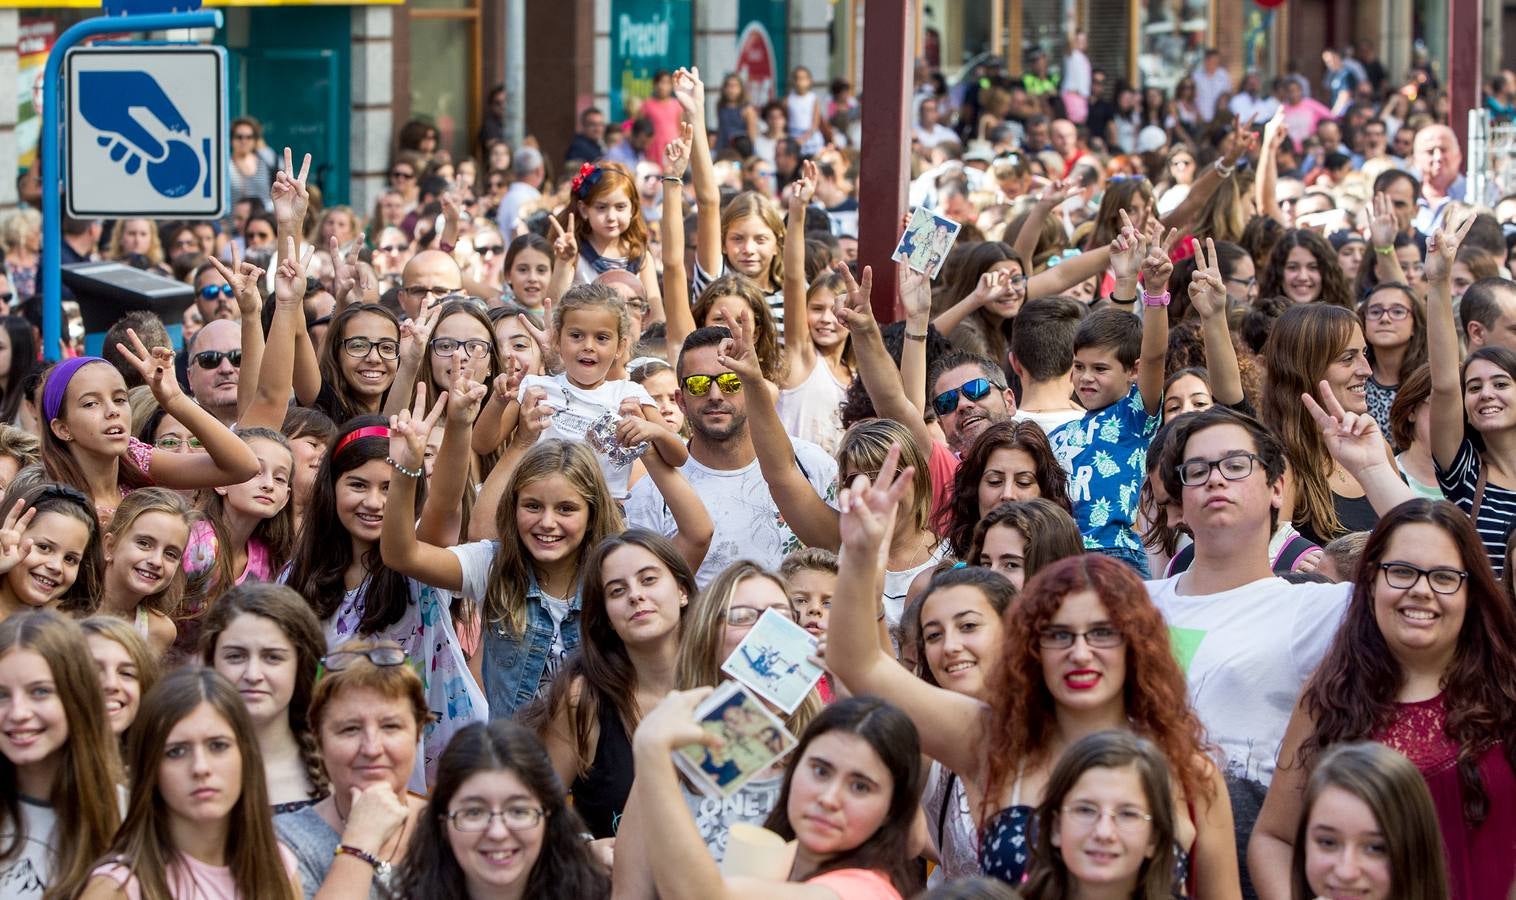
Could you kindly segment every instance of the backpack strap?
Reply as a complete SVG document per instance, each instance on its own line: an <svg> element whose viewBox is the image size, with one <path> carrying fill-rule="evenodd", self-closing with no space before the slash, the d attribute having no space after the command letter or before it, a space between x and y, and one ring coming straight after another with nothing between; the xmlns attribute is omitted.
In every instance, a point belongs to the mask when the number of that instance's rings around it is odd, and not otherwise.
<svg viewBox="0 0 1516 900"><path fill-rule="evenodd" d="M1475 524L1477 529L1478 518L1487 486L1488 474L1488 466L1481 457L1476 457L1480 463L1476 481L1475 491L1469 517Z"/></svg>
<svg viewBox="0 0 1516 900"><path fill-rule="evenodd" d="M1279 556L1272 567L1275 574L1286 574L1294 571L1294 566L1303 555L1318 547L1317 545L1297 533L1283 547Z"/></svg>

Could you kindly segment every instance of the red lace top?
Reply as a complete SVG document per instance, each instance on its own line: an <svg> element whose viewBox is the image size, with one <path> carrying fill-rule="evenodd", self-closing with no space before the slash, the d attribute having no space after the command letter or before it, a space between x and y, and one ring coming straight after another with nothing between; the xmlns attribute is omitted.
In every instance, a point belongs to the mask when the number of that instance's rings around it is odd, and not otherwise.
<svg viewBox="0 0 1516 900"><path fill-rule="evenodd" d="M1397 718L1373 739L1405 755L1419 769L1428 787L1437 816L1449 868L1451 900L1504 900L1516 874L1516 778L1505 759L1502 743L1489 747L1478 757L1478 767L1489 808L1485 820L1477 827L1470 827L1463 817L1461 787L1456 767L1458 747L1444 731L1446 713L1441 694L1424 702L1397 704Z"/></svg>

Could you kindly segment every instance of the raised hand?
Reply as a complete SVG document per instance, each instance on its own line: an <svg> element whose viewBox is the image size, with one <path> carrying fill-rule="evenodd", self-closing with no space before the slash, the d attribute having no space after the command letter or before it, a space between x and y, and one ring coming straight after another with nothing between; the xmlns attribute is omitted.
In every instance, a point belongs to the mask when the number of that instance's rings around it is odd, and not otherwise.
<svg viewBox="0 0 1516 900"><path fill-rule="evenodd" d="M409 813L406 803L387 782L373 784L361 790L355 786L351 788L349 811L340 842L375 856L380 855L384 845L405 826Z"/></svg>
<svg viewBox="0 0 1516 900"><path fill-rule="evenodd" d="M897 280L901 302L908 320L926 320L930 318L932 298L930 280L925 274L912 269L906 263L897 263Z"/></svg>
<svg viewBox="0 0 1516 900"><path fill-rule="evenodd" d="M680 132L679 136L667 142L664 147L662 176L670 178L682 178L690 160L690 150L693 140L693 125L687 121L680 123Z"/></svg>
<svg viewBox="0 0 1516 900"><path fill-rule="evenodd" d="M745 383L755 386L761 384L764 377L754 345L752 325L743 316L734 320L724 309L717 313L721 324L731 332L732 337L723 340L718 347L717 361L738 375Z"/></svg>
<svg viewBox="0 0 1516 900"><path fill-rule="evenodd" d="M567 227L561 226L555 217L549 217L554 256L561 263L571 263L576 260L578 253L574 213L570 212L568 216Z"/></svg>
<svg viewBox="0 0 1516 900"><path fill-rule="evenodd" d="M1039 194L1036 203L1045 209L1051 209L1055 208L1080 188L1078 180L1073 177L1050 182Z"/></svg>
<svg viewBox="0 0 1516 900"><path fill-rule="evenodd" d="M1451 270L1459 250L1476 217L1470 213L1457 228L1450 224L1451 215L1444 215L1442 227L1428 239L1425 263L1425 275L1429 283L1435 282L1440 283L1448 281L1451 276Z"/></svg>
<svg viewBox="0 0 1516 900"><path fill-rule="evenodd" d="M845 290L836 300L836 316L849 331L859 331L879 328L871 307L872 273L871 267L865 266L862 271L862 282L855 281L850 270L845 263L839 262L834 264L834 271L844 280Z"/></svg>
<svg viewBox="0 0 1516 900"><path fill-rule="evenodd" d="M1203 320L1225 313L1227 308L1227 297L1225 283L1219 271L1219 258L1213 239L1207 238L1204 246L1196 245L1196 257L1197 265L1188 289L1191 304Z"/></svg>
<svg viewBox="0 0 1516 900"><path fill-rule="evenodd" d="M1221 165L1227 168L1234 168L1241 158L1254 152L1258 146L1258 135L1252 131L1254 119L1251 114L1245 123L1240 116L1234 116L1232 131L1228 137Z"/></svg>
<svg viewBox="0 0 1516 900"><path fill-rule="evenodd" d="M792 208L797 205L802 209L807 208L815 195L819 178L819 169L813 161L807 159L802 162L799 177L791 184L791 192Z"/></svg>
<svg viewBox="0 0 1516 900"><path fill-rule="evenodd" d="M1152 228L1147 236L1148 252L1142 263L1142 279L1145 290L1156 294L1166 292L1173 265L1170 254L1174 245L1179 239L1179 229L1169 229L1166 236L1161 223L1154 219Z"/></svg>
<svg viewBox="0 0 1516 900"><path fill-rule="evenodd" d="M421 310L417 318L409 319L401 323L400 344L400 360L419 367L425 360L425 355L428 348L432 331L441 306L434 305Z"/></svg>
<svg viewBox="0 0 1516 900"><path fill-rule="evenodd" d="M167 408L172 400L183 395L173 371L174 354L171 348L158 346L149 350L134 329L128 329L127 335L133 347L117 342L117 349L139 374L161 406Z"/></svg>
<svg viewBox="0 0 1516 900"><path fill-rule="evenodd" d="M699 76L698 66L677 69L673 76L674 88L674 96L686 113L690 115L693 121L703 121L705 112L705 87Z"/></svg>
<svg viewBox="0 0 1516 900"><path fill-rule="evenodd" d="M448 421L455 424L471 426L475 420L489 389L484 383L471 379L461 363L452 377L449 391L442 395L448 399L447 413Z"/></svg>
<svg viewBox="0 0 1516 900"><path fill-rule="evenodd" d="M210 261L234 291L239 314L244 318L258 316L263 302L261 284L266 271L250 262L242 260L236 244L231 243L232 263L230 269L214 256L209 257Z"/></svg>
<svg viewBox="0 0 1516 900"><path fill-rule="evenodd" d="M1121 223L1121 230L1110 246L1111 267L1114 277L1118 280L1132 281L1138 276L1147 251L1143 237L1133 225L1125 209L1119 211Z"/></svg>
<svg viewBox="0 0 1516 900"><path fill-rule="evenodd" d="M518 314L518 320L522 326L532 337L539 347L544 359L548 359L553 355L550 343L550 333L552 329L552 316L553 298L544 296L543 301L543 318L544 326L539 328L529 315L523 314Z"/></svg>
<svg viewBox="0 0 1516 900"><path fill-rule="evenodd" d="M1374 248L1393 247L1399 229L1399 225L1392 202L1386 193L1375 193L1372 202L1371 213L1369 221L1371 242Z"/></svg>
<svg viewBox="0 0 1516 900"><path fill-rule="evenodd" d="M306 287L306 279L305 266L297 251L295 238L291 235L285 237L285 243L281 250L279 263L275 279L275 297L278 304L287 308L303 304Z"/></svg>
<svg viewBox="0 0 1516 900"><path fill-rule="evenodd" d="M522 398L522 408L516 427L513 445L529 446L537 441L550 425L555 410L546 402L546 393L543 388L534 386L526 389Z"/></svg>
<svg viewBox="0 0 1516 900"><path fill-rule="evenodd" d="M634 734L634 747L645 753L662 755L684 746L698 745L719 749L724 742L720 736L701 727L695 719L694 711L715 689L710 687L700 687L686 691L671 691L642 718Z"/></svg>
<svg viewBox="0 0 1516 900"><path fill-rule="evenodd" d="M304 223L309 201L309 194L306 182L311 162L310 153L305 154L299 173L295 177L291 148L284 147L284 166L275 176L271 191L276 221L281 232L298 236L303 233Z"/></svg>
<svg viewBox="0 0 1516 900"><path fill-rule="evenodd" d="M5 516L0 526L0 575L13 569L26 558L32 547L32 539L22 537L36 514L36 508L27 509L25 499L18 499Z"/></svg>
<svg viewBox="0 0 1516 900"><path fill-rule="evenodd" d="M1308 393L1302 393L1302 401L1320 429L1330 454L1335 461L1354 476L1373 465L1387 463L1387 445L1372 414L1347 412L1331 390L1329 383L1324 380L1319 383L1321 403Z"/></svg>
<svg viewBox="0 0 1516 900"><path fill-rule="evenodd" d="M901 447L893 443L881 467L878 477L872 481L865 475L859 474L840 492L838 500L840 536L844 549L876 560L881 568L887 559L889 544L900 502L911 488L915 472L913 466L898 471Z"/></svg>
<svg viewBox="0 0 1516 900"><path fill-rule="evenodd" d="M423 465L425 458L425 445L428 438L447 405L448 391L441 392L432 407L430 413L426 413L426 400L427 386L425 382L417 383L413 407L390 417L390 456L393 461L406 469L416 469Z"/></svg>

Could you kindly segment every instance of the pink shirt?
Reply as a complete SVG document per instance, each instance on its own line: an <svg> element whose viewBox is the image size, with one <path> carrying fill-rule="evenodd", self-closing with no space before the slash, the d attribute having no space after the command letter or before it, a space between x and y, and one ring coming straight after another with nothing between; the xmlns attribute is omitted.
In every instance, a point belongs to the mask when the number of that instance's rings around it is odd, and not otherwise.
<svg viewBox="0 0 1516 900"><path fill-rule="evenodd" d="M195 574L210 569L215 565L219 548L215 532L209 524L203 521L196 521L191 528L190 536L183 559L183 565L187 574ZM235 579L235 584L241 584L251 577L254 581L270 581L273 575L267 546L257 538L251 538L246 546L247 558L245 569Z"/></svg>
<svg viewBox="0 0 1516 900"><path fill-rule="evenodd" d="M825 887L832 891L842 900L901 900L901 896L888 878L881 873L868 869L839 869L806 880L805 884Z"/></svg>
<svg viewBox="0 0 1516 900"><path fill-rule="evenodd" d="M1313 133L1321 121L1334 118L1330 109L1314 99L1306 97L1297 105L1286 105L1282 107L1286 129L1297 150L1301 147L1303 141Z"/></svg>
<svg viewBox="0 0 1516 900"><path fill-rule="evenodd" d="M169 869L167 877L171 900L248 900L237 893L231 869L227 866L211 866L181 853L177 865ZM141 900L141 890L138 880L127 865L117 862L100 865L92 872L92 877L104 877L112 880L124 891L130 900ZM280 842L278 849L287 876L293 882L297 864L292 852Z"/></svg>
<svg viewBox="0 0 1516 900"><path fill-rule="evenodd" d="M664 145L679 137L682 108L677 99L672 97L662 100L650 97L643 102L639 113L648 119L654 127L653 138L647 149L647 159L654 161L662 160Z"/></svg>

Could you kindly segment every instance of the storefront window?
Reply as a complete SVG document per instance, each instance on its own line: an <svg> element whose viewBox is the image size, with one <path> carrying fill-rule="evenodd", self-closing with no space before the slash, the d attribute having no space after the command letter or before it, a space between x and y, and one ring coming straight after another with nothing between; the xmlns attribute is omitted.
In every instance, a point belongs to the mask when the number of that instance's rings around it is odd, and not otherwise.
<svg viewBox="0 0 1516 900"><path fill-rule="evenodd" d="M1138 0L1138 73L1140 84L1169 91L1188 72L1198 64L1206 47L1211 13L1210 0Z"/></svg>

